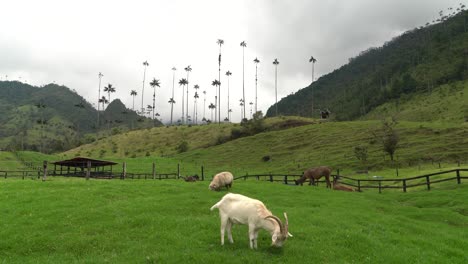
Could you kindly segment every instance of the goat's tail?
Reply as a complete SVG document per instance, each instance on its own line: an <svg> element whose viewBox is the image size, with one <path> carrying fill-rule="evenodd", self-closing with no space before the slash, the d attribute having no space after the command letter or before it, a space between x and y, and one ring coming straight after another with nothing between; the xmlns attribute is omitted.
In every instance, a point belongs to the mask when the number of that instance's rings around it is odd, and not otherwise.
<svg viewBox="0 0 468 264"><path fill-rule="evenodd" d="M215 208L219 208L219 206L221 202L221 201L217 203L210 208L210 209L212 212Z"/></svg>

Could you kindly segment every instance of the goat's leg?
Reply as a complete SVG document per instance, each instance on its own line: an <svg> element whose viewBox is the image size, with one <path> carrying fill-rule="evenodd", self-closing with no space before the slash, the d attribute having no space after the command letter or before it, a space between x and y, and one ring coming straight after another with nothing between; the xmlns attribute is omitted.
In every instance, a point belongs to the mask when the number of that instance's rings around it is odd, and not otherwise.
<svg viewBox="0 0 468 264"><path fill-rule="evenodd" d="M221 231L220 229L221 235L221 245L224 245L224 235L227 223L229 221L227 217L221 217Z"/></svg>
<svg viewBox="0 0 468 264"><path fill-rule="evenodd" d="M233 225L231 221L229 220L228 220L227 224L227 228L226 226L227 230L228 238L230 243L234 243L232 236L232 225Z"/></svg>
<svg viewBox="0 0 468 264"><path fill-rule="evenodd" d="M253 233L255 233L254 236L254 248L257 249L257 245L258 235L258 230L257 230Z"/></svg>
<svg viewBox="0 0 468 264"><path fill-rule="evenodd" d="M255 227L249 225L249 236L250 248L253 249L254 249L255 235Z"/></svg>

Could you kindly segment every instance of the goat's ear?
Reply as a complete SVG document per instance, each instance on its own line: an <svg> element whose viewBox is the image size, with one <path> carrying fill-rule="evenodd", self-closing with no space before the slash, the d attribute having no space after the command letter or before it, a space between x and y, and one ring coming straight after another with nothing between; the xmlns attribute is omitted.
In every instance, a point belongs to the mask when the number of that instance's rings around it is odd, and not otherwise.
<svg viewBox="0 0 468 264"><path fill-rule="evenodd" d="M277 238L277 236L275 233L272 237L272 242L276 242Z"/></svg>

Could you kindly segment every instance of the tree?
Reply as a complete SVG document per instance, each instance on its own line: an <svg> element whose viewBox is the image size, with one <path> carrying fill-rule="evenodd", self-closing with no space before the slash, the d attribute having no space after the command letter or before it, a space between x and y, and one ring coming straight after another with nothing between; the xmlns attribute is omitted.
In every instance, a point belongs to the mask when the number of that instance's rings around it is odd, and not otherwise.
<svg viewBox="0 0 468 264"><path fill-rule="evenodd" d="M206 103L206 90L203 91L204 96L204 100L203 111L203 119L201 120L206 121L205 115Z"/></svg>
<svg viewBox="0 0 468 264"><path fill-rule="evenodd" d="M251 102L249 103L250 107L250 116L252 119L252 111L253 109L252 108L253 102Z"/></svg>
<svg viewBox="0 0 468 264"><path fill-rule="evenodd" d="M365 165L367 161L368 155L368 147L363 145L359 145L354 147L354 153L357 159L363 163Z"/></svg>
<svg viewBox="0 0 468 264"><path fill-rule="evenodd" d="M185 68L184 69L187 73L187 77L186 82L187 80L187 84L186 88L187 87L186 91L187 95L186 106L186 116L188 117L189 106L188 105L189 96L188 96L189 94L189 90L188 92L189 86L188 87L189 81L189 74L192 70L191 66L189 65ZM185 121L188 122L188 120Z"/></svg>
<svg viewBox="0 0 468 264"><path fill-rule="evenodd" d="M100 98L98 102L101 103L102 103L102 108L104 109L105 104L107 104L109 102L104 95L103 97L102 95L101 100Z"/></svg>
<svg viewBox="0 0 468 264"><path fill-rule="evenodd" d="M195 85L194 86L195 91L194 98L194 106L193 115L195 123L197 124L198 120L197 119L197 100L199 97L197 90L200 88L198 84L197 84Z"/></svg>
<svg viewBox="0 0 468 264"><path fill-rule="evenodd" d="M312 81L311 83L315 82L314 81L314 66L317 60L312 56L311 57L309 60L310 63L312 63ZM313 94L313 87L311 87L311 96L312 114L312 116L314 112L314 108L313 99L314 101Z"/></svg>
<svg viewBox="0 0 468 264"><path fill-rule="evenodd" d="M386 119L382 121L382 126L379 130L372 132L375 139L381 142L384 153L385 152L389 154L392 162L394 159L394 155L398 146L399 140L399 136L397 131L396 130L397 120L393 117L392 116L391 120Z"/></svg>
<svg viewBox="0 0 468 264"><path fill-rule="evenodd" d="M99 99L101 98L100 94L101 80L104 75L100 72L99 72L98 76L99 80L98 91L98 102L97 106L98 104L97 119L97 130L99 127L99 116L100 118Z"/></svg>
<svg viewBox="0 0 468 264"><path fill-rule="evenodd" d="M211 102L208 108L211 110L211 120L213 120L213 110L217 107L212 103Z"/></svg>
<svg viewBox="0 0 468 264"><path fill-rule="evenodd" d="M242 99L244 103L245 101L245 72L244 68L245 70L244 58L244 54L245 48L247 45L245 41L242 41L240 44L241 48L242 46L243 54L242 52L243 56L242 55L243 59L243 86L242 84L243 90L243 97ZM245 116L245 106L243 109L243 116ZM242 114L241 115L242 117Z"/></svg>
<svg viewBox="0 0 468 264"><path fill-rule="evenodd" d="M224 43L224 40L218 38L217 43L219 45L219 49L218 66L219 64L218 73L218 79L220 82L220 74L221 68L220 70L221 60L221 47ZM221 97L220 93L221 89L221 81L218 86L218 97L219 103L217 103L218 109L218 124L220 124L221 118L220 112L221 108L220 104L221 102Z"/></svg>
<svg viewBox="0 0 468 264"><path fill-rule="evenodd" d="M146 69L149 65L149 64L146 60L144 63L143 61L144 71L143 81L142 94L141 111L143 114L144 110L144 91L145 79Z"/></svg>
<svg viewBox="0 0 468 264"><path fill-rule="evenodd" d="M134 106L135 98L137 94L138 93L134 90L131 90L130 96L131 95L133 98L133 102L132 109L134 112Z"/></svg>
<svg viewBox="0 0 468 264"><path fill-rule="evenodd" d="M175 71L177 70L176 67L174 67L172 68L173 74L173 83L172 92L172 96L169 101L169 102L171 105L171 126L173 123L173 105L176 103L174 99L174 94L175 78Z"/></svg>
<svg viewBox="0 0 468 264"><path fill-rule="evenodd" d="M279 65L279 61L275 58L275 61L274 59L273 63L275 66L275 102L276 110L275 115L278 116L277 93L277 66Z"/></svg>
<svg viewBox="0 0 468 264"><path fill-rule="evenodd" d="M228 98L227 102L228 116L228 120L226 121L230 121L229 113L230 105L230 88L229 77L233 74L229 71L228 71L224 74L226 74L228 82Z"/></svg>
<svg viewBox="0 0 468 264"><path fill-rule="evenodd" d="M212 81L212 86L215 86L215 90L217 86L218 88L221 84L218 80L214 79L216 80ZM215 113L215 121L214 119L215 123L217 119L216 111ZM215 104L217 100L217 96L215 96ZM219 116L218 118L220 118ZM215 105L216 107L216 104Z"/></svg>
<svg viewBox="0 0 468 264"><path fill-rule="evenodd" d="M255 112L257 112L257 84L258 78L257 79L258 74L257 76L258 70L257 72L257 67L260 62L257 57L254 60L255 66L255 70L256 68L255 73Z"/></svg>
<svg viewBox="0 0 468 264"><path fill-rule="evenodd" d="M245 117L243 114L243 110L245 110L244 105L244 101L242 98L239 100L240 104L239 104L241 108L241 122Z"/></svg>
<svg viewBox="0 0 468 264"><path fill-rule="evenodd" d="M181 123L184 124L184 116L185 118L184 113L184 89L187 84L188 86L188 83L187 79L183 78L179 80L179 86L182 86L183 87L182 96L182 118Z"/></svg>
<svg viewBox="0 0 468 264"><path fill-rule="evenodd" d="M153 88L154 92L153 93L153 104L152 108L153 116L153 127L155 124L155 91L156 87L160 87L160 81L154 78L153 79L150 83L150 84Z"/></svg>
<svg viewBox="0 0 468 264"><path fill-rule="evenodd" d="M110 94L115 92L115 90L116 92L115 87L111 86L113 85L109 83L106 88L105 86L104 88L104 92L107 92L108 94L109 102L111 102L110 95Z"/></svg>

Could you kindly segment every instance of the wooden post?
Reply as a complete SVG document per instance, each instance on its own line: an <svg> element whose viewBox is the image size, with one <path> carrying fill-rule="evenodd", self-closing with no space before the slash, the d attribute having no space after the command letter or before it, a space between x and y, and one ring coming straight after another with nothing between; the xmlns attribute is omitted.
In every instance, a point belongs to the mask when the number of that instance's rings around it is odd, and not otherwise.
<svg viewBox="0 0 468 264"><path fill-rule="evenodd" d="M426 176L426 179L427 189L430 190L430 181L429 176Z"/></svg>
<svg viewBox="0 0 468 264"><path fill-rule="evenodd" d="M273 182L273 177L270 173L269 178L270 176L270 182Z"/></svg>
<svg viewBox="0 0 468 264"><path fill-rule="evenodd" d="M127 168L126 162L123 162L123 170L121 179L125 179L126 178Z"/></svg>
<svg viewBox="0 0 468 264"><path fill-rule="evenodd" d="M457 182L459 184L461 184L460 170L458 169L456 170Z"/></svg>
<svg viewBox="0 0 468 264"><path fill-rule="evenodd" d="M87 161L87 167L86 176L86 180L89 180L90 176L91 165L91 161Z"/></svg>
<svg viewBox="0 0 468 264"><path fill-rule="evenodd" d="M181 178L180 177L180 165L178 162L177 167L177 179Z"/></svg>
<svg viewBox="0 0 468 264"><path fill-rule="evenodd" d="M47 161L43 161L43 176L42 181L45 181L47 177L47 169L48 165Z"/></svg>
<svg viewBox="0 0 468 264"><path fill-rule="evenodd" d="M403 190L405 193L407 188L406 183L406 179L404 179L403 182Z"/></svg>
<svg viewBox="0 0 468 264"><path fill-rule="evenodd" d="M285 175L284 178L284 182L287 186L288 182L287 175Z"/></svg>
<svg viewBox="0 0 468 264"><path fill-rule="evenodd" d="M152 166L152 173L153 179L155 179L156 171L155 161L154 163L153 161Z"/></svg>
<svg viewBox="0 0 468 264"><path fill-rule="evenodd" d="M379 193L381 193L381 181L379 179Z"/></svg>
<svg viewBox="0 0 468 264"><path fill-rule="evenodd" d="M201 180L204 181L204 167L202 164L201 169Z"/></svg>

